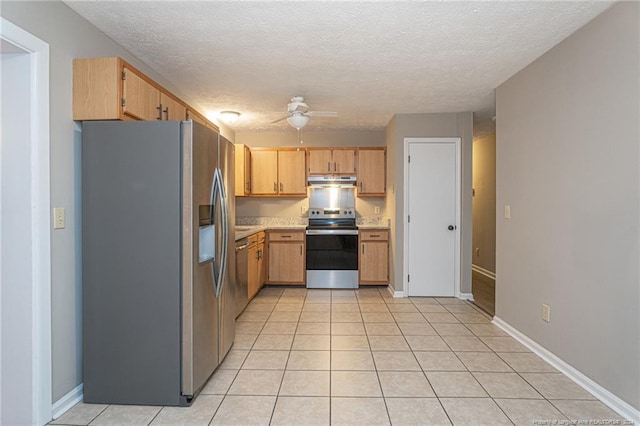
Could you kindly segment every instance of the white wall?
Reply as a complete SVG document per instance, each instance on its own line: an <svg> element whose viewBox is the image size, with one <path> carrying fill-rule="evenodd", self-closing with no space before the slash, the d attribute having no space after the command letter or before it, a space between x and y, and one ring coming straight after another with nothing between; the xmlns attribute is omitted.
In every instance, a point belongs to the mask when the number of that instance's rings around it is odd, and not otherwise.
<svg viewBox="0 0 640 426"><path fill-rule="evenodd" d="M497 211L501 212L504 205L511 205L511 220L505 220L500 213L497 224L497 250L496 315L635 408L640 408L640 169L639 145L640 89L640 3L622 2L616 4L497 88ZM541 321L541 306L544 302L551 307L551 323Z"/></svg>
<svg viewBox="0 0 640 426"><path fill-rule="evenodd" d="M172 84L166 81L62 3L58 1L30 2L2 1L0 12L2 17L31 33L50 45L50 86L51 206L66 208L66 229L53 231L51 236L52 266L52 397L55 402L82 382L81 335L81 198L80 161L81 135L78 124L72 120L72 60L77 57L121 56L177 95L181 95ZM230 129L223 129L226 136L233 141L234 135ZM22 188L26 183L19 183Z"/></svg>

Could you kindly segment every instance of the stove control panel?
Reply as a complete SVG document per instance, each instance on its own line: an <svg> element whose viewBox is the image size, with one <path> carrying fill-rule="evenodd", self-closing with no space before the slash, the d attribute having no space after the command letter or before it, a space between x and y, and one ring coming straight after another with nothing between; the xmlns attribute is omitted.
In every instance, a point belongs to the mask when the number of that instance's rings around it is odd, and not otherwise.
<svg viewBox="0 0 640 426"><path fill-rule="evenodd" d="M308 213L310 219L336 218L354 218L356 217L354 208L323 208L325 209L317 208L310 208Z"/></svg>

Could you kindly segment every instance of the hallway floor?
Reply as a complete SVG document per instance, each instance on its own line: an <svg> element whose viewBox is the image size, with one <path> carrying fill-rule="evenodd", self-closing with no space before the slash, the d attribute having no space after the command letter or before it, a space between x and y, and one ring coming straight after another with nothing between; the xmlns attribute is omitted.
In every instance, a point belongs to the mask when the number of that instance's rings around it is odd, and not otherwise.
<svg viewBox="0 0 640 426"><path fill-rule="evenodd" d="M50 424L77 425L382 425L482 425L569 424L568 420L623 420L618 415L490 322L490 318L469 303L455 298L392 298L386 288L365 288L358 290L314 290L272 287L263 289L238 319L236 341L224 362L214 374L190 408L79 404Z"/></svg>

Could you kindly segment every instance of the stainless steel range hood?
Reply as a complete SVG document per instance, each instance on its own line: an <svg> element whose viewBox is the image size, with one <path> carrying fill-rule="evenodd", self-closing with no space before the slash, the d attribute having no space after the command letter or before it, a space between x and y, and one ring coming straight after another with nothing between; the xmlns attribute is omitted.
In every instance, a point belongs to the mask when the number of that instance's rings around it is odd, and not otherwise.
<svg viewBox="0 0 640 426"><path fill-rule="evenodd" d="M355 176L308 176L308 182L309 186L314 187L348 187L350 188L355 186L357 180Z"/></svg>

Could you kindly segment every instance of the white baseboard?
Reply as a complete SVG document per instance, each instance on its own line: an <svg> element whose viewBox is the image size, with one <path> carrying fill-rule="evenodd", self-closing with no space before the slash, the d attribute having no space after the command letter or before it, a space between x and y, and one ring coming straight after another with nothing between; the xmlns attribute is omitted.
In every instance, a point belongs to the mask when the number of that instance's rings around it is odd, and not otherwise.
<svg viewBox="0 0 640 426"><path fill-rule="evenodd" d="M474 301L473 294L471 293L459 293L458 298L465 300L472 301L472 302Z"/></svg>
<svg viewBox="0 0 640 426"><path fill-rule="evenodd" d="M53 404L52 409L52 418L56 419L63 415L67 411L75 405L83 400L83 384L80 384Z"/></svg>
<svg viewBox="0 0 640 426"><path fill-rule="evenodd" d="M406 297L404 291L396 291L393 285L389 284L387 287L390 294L395 298L402 298Z"/></svg>
<svg viewBox="0 0 640 426"><path fill-rule="evenodd" d="M610 408L625 418L634 422L634 424L640 424L640 411L624 401L594 381L583 374L548 350L531 339L501 319L496 316L492 322L539 356L570 379L583 388Z"/></svg>
<svg viewBox="0 0 640 426"><path fill-rule="evenodd" d="M472 271L474 271L483 275L495 281L496 277L495 273L481 267L474 264L472 264Z"/></svg>

